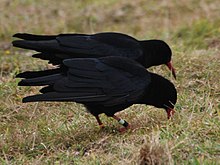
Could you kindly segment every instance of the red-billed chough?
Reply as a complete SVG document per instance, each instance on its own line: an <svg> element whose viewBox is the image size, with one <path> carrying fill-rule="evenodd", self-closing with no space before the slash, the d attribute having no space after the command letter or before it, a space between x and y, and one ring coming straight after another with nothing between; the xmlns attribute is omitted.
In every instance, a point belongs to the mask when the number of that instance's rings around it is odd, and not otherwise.
<svg viewBox="0 0 220 165"><path fill-rule="evenodd" d="M45 86L40 90L41 94L25 97L22 102L54 101L67 101L81 103L85 105L90 113L95 116L100 126L102 126L102 122L99 118L99 114L104 113L108 116L112 117L124 126L122 130L129 128L129 124L125 120L121 119L115 115L116 112L121 111L134 104L142 104L151 105L156 107L165 109L169 119L173 113L173 109L177 99L177 93L173 84L168 80L156 74L149 72L142 66L133 60L124 57L108 56L110 57L94 58L83 58L67 59L63 60L63 64L67 67L67 70L52 74L40 77L23 79L19 82L18 86Z"/></svg>
<svg viewBox="0 0 220 165"><path fill-rule="evenodd" d="M176 78L175 70L172 65L171 60L172 53L170 48L164 41L160 40L143 40L139 41L132 37L125 34L112 32L107 32L103 33L98 33L89 35L87 34L70 34L48 35L36 35L24 33L18 33L13 36L23 40L16 40L12 42L13 46L21 48L34 50L39 52L41 52L32 56L41 59L46 60L55 65L60 65L61 69L63 69L62 60L66 59L79 58L95 58L111 56L120 56L129 58L134 60L140 63L146 68L163 64L166 64L173 74L174 78ZM47 74L46 72L42 72L37 74L34 72L29 72L22 75L19 75L19 77L28 78L43 76L42 73ZM60 69L49 71L48 75L49 74L61 71Z"/></svg>

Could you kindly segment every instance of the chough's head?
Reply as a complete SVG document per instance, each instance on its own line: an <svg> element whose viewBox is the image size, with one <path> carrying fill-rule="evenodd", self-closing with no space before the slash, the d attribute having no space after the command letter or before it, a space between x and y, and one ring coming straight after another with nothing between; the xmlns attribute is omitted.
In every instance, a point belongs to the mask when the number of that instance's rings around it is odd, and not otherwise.
<svg viewBox="0 0 220 165"><path fill-rule="evenodd" d="M176 75L175 70L172 64L172 53L171 49L167 43L161 40L146 40L140 42L144 52L144 64L146 68L153 66L156 66L164 64L168 67L175 79L176 79Z"/></svg>
<svg viewBox="0 0 220 165"><path fill-rule="evenodd" d="M148 105L151 105L156 107L165 109L167 113L167 117L170 118L174 113L174 107L176 103L177 99L177 92L175 87L173 83L172 83L168 80L164 78L163 77L153 73L149 73L151 74L151 82L146 90L146 92L143 98L144 100L143 102Z"/></svg>

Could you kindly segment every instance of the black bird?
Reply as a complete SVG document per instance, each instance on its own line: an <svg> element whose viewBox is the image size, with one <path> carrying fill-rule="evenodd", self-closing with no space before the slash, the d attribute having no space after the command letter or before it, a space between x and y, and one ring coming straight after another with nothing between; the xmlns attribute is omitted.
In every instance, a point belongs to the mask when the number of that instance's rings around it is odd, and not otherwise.
<svg viewBox="0 0 220 165"><path fill-rule="evenodd" d="M116 112L121 111L134 104L142 104L151 105L156 107L165 109L169 119L174 111L173 109L177 99L177 93L173 84L168 80L156 74L149 72L142 66L133 60L123 57L108 56L110 57L97 58L85 58L67 59L62 62L68 69L59 73L56 73L40 77L24 79L19 82L18 86L45 86L40 90L41 94L25 97L22 102L56 101L70 101L84 104L89 112L96 117L99 125L102 126L102 122L99 118L99 114L104 113L108 116L118 120L118 122L124 126L121 131L128 129L129 125L125 120L121 119L115 115Z"/></svg>
<svg viewBox="0 0 220 165"><path fill-rule="evenodd" d="M172 53L170 48L164 41L160 40L147 40L139 41L132 37L125 34L112 32L107 32L103 33L100 33L88 35L89 34L70 34L48 35L36 35L24 33L18 33L12 36L23 40L16 40L12 42L13 46L21 48L34 50L39 52L41 52L32 56L38 58L49 61L49 63L60 66L60 68L49 72L48 74L59 72L63 69L64 65L62 63L63 59L82 58L95 58L111 56L120 56L129 58L135 60L146 68L163 64L166 64L173 74L174 78L176 78L175 70L172 65L171 60ZM19 76L24 78L28 78L42 76L39 72L37 76L34 72L29 72ZM47 74L45 71L41 74Z"/></svg>

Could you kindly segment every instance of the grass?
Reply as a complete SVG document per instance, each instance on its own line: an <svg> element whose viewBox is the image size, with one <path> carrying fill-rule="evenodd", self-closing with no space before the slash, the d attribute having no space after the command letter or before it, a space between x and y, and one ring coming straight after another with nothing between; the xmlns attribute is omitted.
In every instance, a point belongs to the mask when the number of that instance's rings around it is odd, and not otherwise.
<svg viewBox="0 0 220 165"><path fill-rule="evenodd" d="M69 2L54 0L45 1L15 0L13 2L3 1L0 7L1 11L0 42L0 75L0 160L2 164L196 164L220 164L220 85L219 81L220 59L220 48L219 9L217 0L207 1L171 1L162 1L158 4L155 0L147 2L142 0L132 1L121 0L117 1L113 0L105 1L98 0L74 1ZM177 81L173 80L164 65L149 69L173 81L178 91L178 101L175 108L177 112L172 120L167 121L165 111L142 105L135 105L119 114L134 126L131 130L123 134L117 133L118 123L112 119L102 115L101 118L107 127L103 130L99 129L94 118L80 105L73 103L36 103L22 104L21 100L24 96L36 93L39 88L17 87L18 80L13 78L16 73L27 70L38 70L49 66L43 62L27 56L33 53L10 48L11 34L18 32L25 32L51 34L63 32L76 32L91 33L101 31L119 31L130 34L138 38L156 38L166 40L172 48L174 64L177 71Z"/></svg>

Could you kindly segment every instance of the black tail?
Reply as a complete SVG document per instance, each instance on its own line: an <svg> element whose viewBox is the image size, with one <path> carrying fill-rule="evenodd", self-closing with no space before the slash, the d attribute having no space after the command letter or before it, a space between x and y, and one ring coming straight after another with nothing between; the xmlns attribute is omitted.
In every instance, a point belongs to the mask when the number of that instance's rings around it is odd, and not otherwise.
<svg viewBox="0 0 220 165"><path fill-rule="evenodd" d="M27 49L29 49L41 52L53 52L57 51L58 52L60 51L59 46L59 45L56 40L39 41L35 41L23 40L16 40L12 42L13 46L20 48Z"/></svg>
<svg viewBox="0 0 220 165"><path fill-rule="evenodd" d="M105 95L93 95L89 96L88 94L84 94L88 96L79 96L83 94L81 93L76 93L78 92L70 93L62 93L54 92L50 92L48 93L41 94L30 96L26 96L28 97L23 98L22 102L24 103L31 102L49 101L57 101L61 102L63 101L67 102L68 101L81 103L90 102L96 102L105 101Z"/></svg>
<svg viewBox="0 0 220 165"><path fill-rule="evenodd" d="M54 74L61 73L62 71L62 69L61 68L57 68L57 69L46 70L40 71L28 71L21 73L20 72L17 76L16 74L16 78L29 78L27 79L31 78L34 78L46 76Z"/></svg>
<svg viewBox="0 0 220 165"><path fill-rule="evenodd" d="M44 94L44 93L53 92L54 90L53 85L48 85L50 86L46 86L41 89L40 88L40 92Z"/></svg>
<svg viewBox="0 0 220 165"><path fill-rule="evenodd" d="M37 35L25 33L17 33L12 36L14 37L27 40L32 41L38 41L47 40L51 40L56 39L57 35Z"/></svg>
<svg viewBox="0 0 220 165"><path fill-rule="evenodd" d="M40 86L49 85L53 85L55 82L56 81L64 77L64 75L63 75L59 73L60 74L56 74L40 77L32 78L28 79L24 79L19 82L18 85L19 86Z"/></svg>
<svg viewBox="0 0 220 165"><path fill-rule="evenodd" d="M60 101L58 102L65 101L70 101L74 100L72 96L74 94L68 93L60 93L54 92L50 92L48 93L40 94L36 95L28 96L24 98L23 98L22 102L24 103L31 102L49 101ZM69 98L68 96L69 94Z"/></svg>

